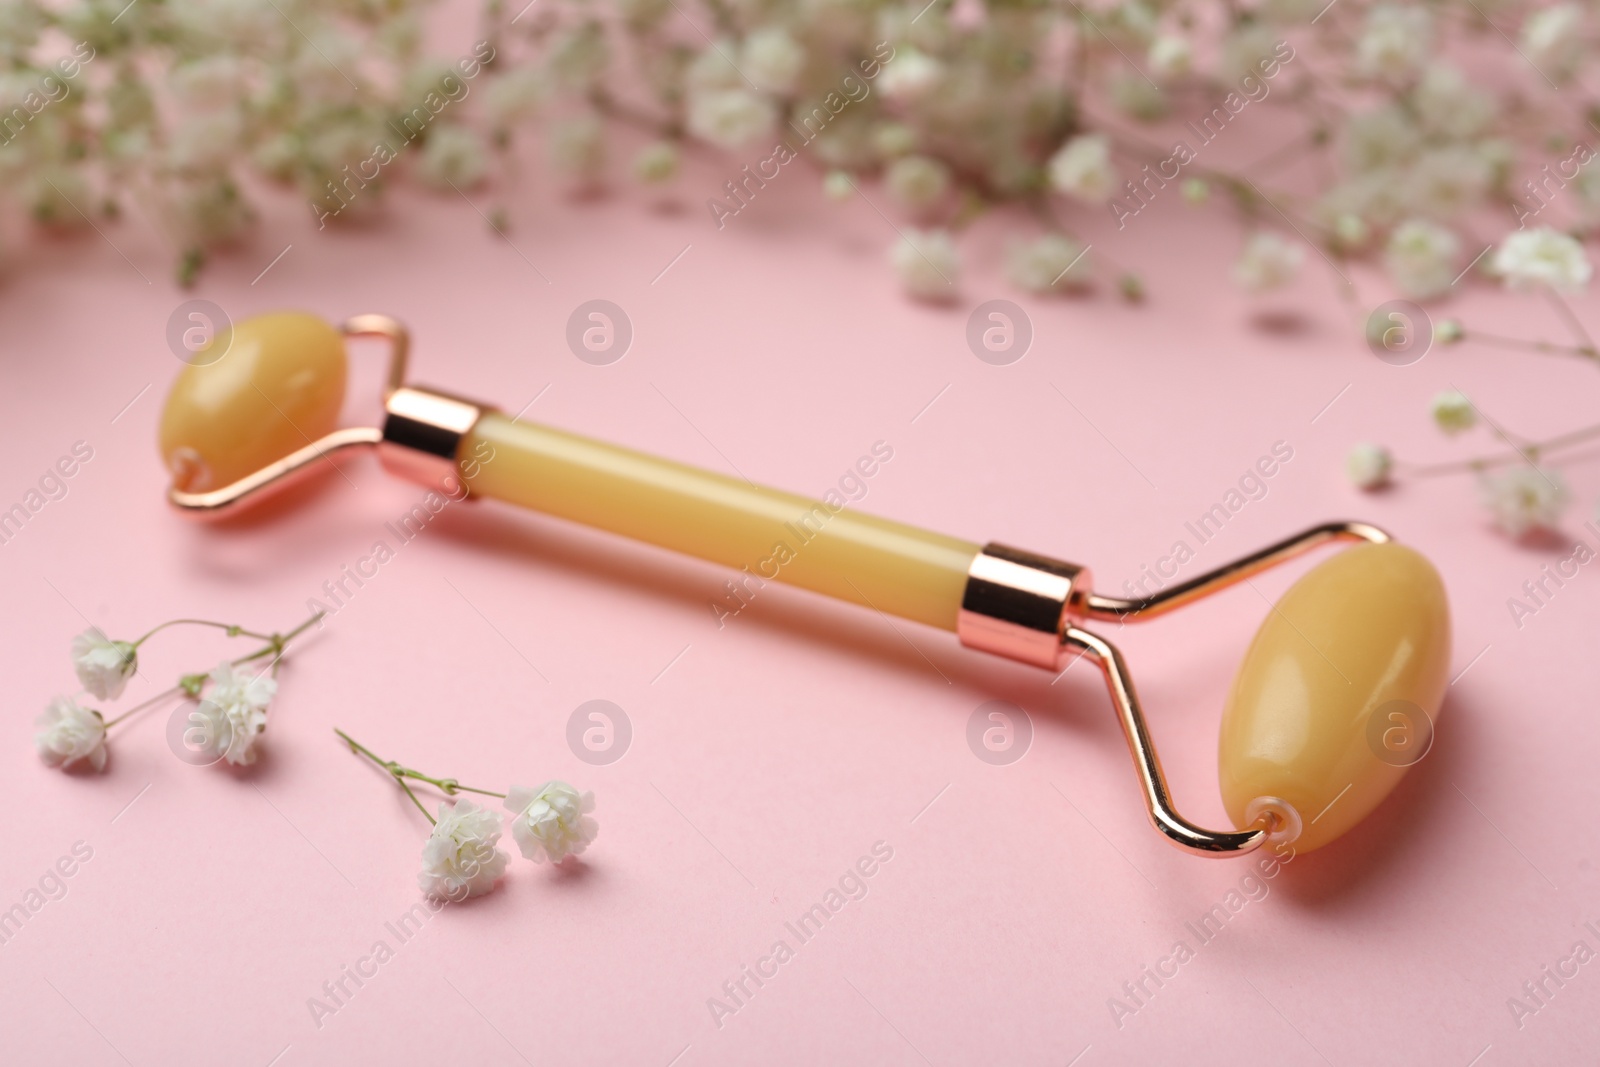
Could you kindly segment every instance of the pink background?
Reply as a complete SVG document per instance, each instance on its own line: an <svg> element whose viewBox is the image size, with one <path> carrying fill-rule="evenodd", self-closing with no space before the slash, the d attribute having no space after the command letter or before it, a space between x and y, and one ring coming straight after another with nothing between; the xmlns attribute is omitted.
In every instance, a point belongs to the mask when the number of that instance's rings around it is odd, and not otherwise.
<svg viewBox="0 0 1600 1067"><path fill-rule="evenodd" d="M1426 399L1456 385L1521 433L1557 432L1591 420L1600 385L1592 366L1460 345L1399 369L1373 359L1315 256L1289 291L1255 302L1237 295L1225 275L1240 239L1232 220L1160 201L1120 234L1092 215L1084 235L1146 276L1150 301L1029 299L1000 281L1001 251L1022 220L995 214L966 234L963 299L945 310L906 303L882 257L894 234L869 204L824 205L805 163L791 167L721 233L701 208L727 164L693 162L673 213L628 194L577 203L540 191L513 205L515 251L454 196L393 195L380 228L316 231L299 203L275 198L253 243L215 262L192 294L170 283L171 248L134 221L74 238L17 247L0 292L7 399L0 504L10 506L79 439L95 456L0 554L4 664L13 704L0 750L14 814L0 866L0 908L11 906L78 840L94 855L0 952L8 1060L93 1064L439 1062L1019 1064L1551 1064L1593 1055L1600 1036L1600 962L1590 963L1519 1029L1505 1003L1597 924L1595 642L1600 580L1587 570L1518 630L1506 601L1567 548L1516 546L1487 528L1467 479L1442 479L1362 498L1338 470L1353 440L1380 439L1417 461L1467 454L1427 424ZM1373 819L1333 847L1295 861L1119 1029L1109 1004L1250 870L1181 856L1147 827L1125 750L1097 676L1081 666L1059 679L961 649L951 636L774 586L719 632L708 607L727 576L715 568L494 504L449 509L288 660L260 765L244 773L185 765L167 752L164 709L117 729L106 774L64 777L36 760L31 721L52 694L74 690L66 645L90 620L125 638L178 614L284 628L422 492L358 460L292 511L246 528L194 528L166 509L153 435L177 363L163 339L169 314L190 295L215 300L236 318L274 308L399 314L415 332L414 377L515 409L541 395L525 417L816 495L881 438L895 448L862 508L976 540L997 539L1091 564L1110 590L1159 556L1277 440L1295 455L1186 573L1329 517L1367 517L1431 555L1452 594L1456 672L1433 751ZM319 1029L306 1004L412 906L425 823L400 794L334 741L335 724L387 755L490 788L560 776L597 793L601 835L581 866L556 873L519 860L494 894L436 916ZM1133 665L1181 808L1202 823L1224 822L1215 782L1216 719L1232 672L1266 605L1244 587L1119 640ZM853 902L719 1029L706 1005L879 840L895 851ZM1008 368L979 363L963 339L970 308L997 296L1023 304L1037 332L1030 353ZM562 337L572 308L600 296L626 308L636 339L620 363L597 368L574 359ZM1020 763L990 767L966 746L968 716L992 698L1027 708L1036 736ZM626 709L635 737L621 761L590 768L566 747L567 716L597 697ZM222 637L182 630L151 643L129 702L223 656ZM1477 286L1451 309L1504 334L1558 336L1547 308ZM359 350L351 420L373 417L377 352ZM1580 535L1600 480L1578 465L1566 542ZM1358 274L1363 309L1389 296L1374 277ZM1276 596L1300 568L1257 581Z"/></svg>

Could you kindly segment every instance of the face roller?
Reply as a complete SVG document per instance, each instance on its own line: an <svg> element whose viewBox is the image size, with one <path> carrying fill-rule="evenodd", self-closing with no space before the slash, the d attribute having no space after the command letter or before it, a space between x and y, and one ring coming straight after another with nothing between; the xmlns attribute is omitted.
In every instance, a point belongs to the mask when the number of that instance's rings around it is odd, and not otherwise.
<svg viewBox="0 0 1600 1067"><path fill-rule="evenodd" d="M1055 672L1082 657L1099 667L1122 726L1153 826L1178 848L1206 856L1238 855L1272 841L1305 852L1340 836L1379 804L1426 748L1445 687L1450 650L1449 610L1440 577L1424 557L1363 522L1320 525L1146 598L1124 599L1096 594L1088 569L998 544L979 545L858 513L832 494L820 502L508 417L490 407L405 382L408 336L399 322L381 315L359 315L337 328L308 314L275 313L239 322L180 374L164 409L159 445L173 479L169 499L181 512L200 519L227 517L321 470L334 452L372 448L390 472L457 495L495 498L954 632L962 644ZM1188 821L1175 810L1127 665L1118 649L1085 625L1150 621L1333 540L1359 542L1308 571L1275 605L1247 652L1223 712L1218 765L1224 805L1237 830L1207 830ZM346 378L345 337L387 338L391 353L382 427L337 427Z"/></svg>

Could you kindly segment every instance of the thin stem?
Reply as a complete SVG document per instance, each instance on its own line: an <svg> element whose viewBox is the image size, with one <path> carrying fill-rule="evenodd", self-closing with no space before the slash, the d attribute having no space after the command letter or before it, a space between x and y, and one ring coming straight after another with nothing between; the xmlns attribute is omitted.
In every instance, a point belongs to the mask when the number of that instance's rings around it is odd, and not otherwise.
<svg viewBox="0 0 1600 1067"><path fill-rule="evenodd" d="M1533 442L1524 449L1497 453L1462 461L1417 466L1405 465L1400 468L1400 473L1413 477L1425 477L1467 471L1477 471L1516 462L1526 462L1529 456L1544 456L1554 451L1600 437L1600 424L1568 432L1539 442Z"/></svg>
<svg viewBox="0 0 1600 1067"><path fill-rule="evenodd" d="M272 640L271 635L263 634L247 630L237 625L224 623L211 620L181 618L167 621L153 628L132 643L134 648L138 648L148 639L166 628L178 625L196 625L213 627L225 630L229 636L246 636L261 640Z"/></svg>
<svg viewBox="0 0 1600 1067"><path fill-rule="evenodd" d="M1581 343L1580 351L1592 358L1600 354L1594 340L1562 296L1551 285L1545 285L1543 289L1547 297Z"/></svg>
<svg viewBox="0 0 1600 1067"><path fill-rule="evenodd" d="M1493 346L1549 354L1568 355L1591 359L1596 359L1600 357L1575 345L1566 345L1543 341L1535 341L1506 337L1477 330L1464 328L1460 339L1475 341Z"/></svg>
<svg viewBox="0 0 1600 1067"><path fill-rule="evenodd" d="M183 692L182 686L175 686L170 689L151 698L113 718L105 721L103 725L107 729L128 718L138 712Z"/></svg>
<svg viewBox="0 0 1600 1067"><path fill-rule="evenodd" d="M336 727L335 732L354 752L365 756L388 773L431 823L436 825L436 821L404 779L409 778L425 782L438 788L448 796L454 796L459 790L503 798L506 794L462 785L454 779L430 777L417 770L403 766L396 761L383 759Z"/></svg>

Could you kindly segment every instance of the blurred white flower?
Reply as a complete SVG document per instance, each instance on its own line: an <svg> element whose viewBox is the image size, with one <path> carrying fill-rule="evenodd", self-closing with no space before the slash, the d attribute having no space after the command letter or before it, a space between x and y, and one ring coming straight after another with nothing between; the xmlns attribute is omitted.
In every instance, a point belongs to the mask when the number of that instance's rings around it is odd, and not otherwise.
<svg viewBox="0 0 1600 1067"><path fill-rule="evenodd" d="M1557 470L1528 466L1521 466L1503 472L1482 475L1480 482L1483 503L1490 512L1497 526L1511 537L1519 537L1536 530L1554 530L1571 498L1564 480Z"/></svg>
<svg viewBox="0 0 1600 1067"><path fill-rule="evenodd" d="M873 130L872 141L875 150L883 159L892 159L908 154L916 148L917 138L916 131L904 123L894 122L884 122L876 125Z"/></svg>
<svg viewBox="0 0 1600 1067"><path fill-rule="evenodd" d="M263 674L236 671L233 665L225 661L209 674L211 687L192 714L203 728L207 751L235 765L251 765L257 760L254 746L266 724L268 705L278 689L276 680Z"/></svg>
<svg viewBox="0 0 1600 1067"><path fill-rule="evenodd" d="M65 697L58 697L51 701L44 713L36 719L36 725L41 728L34 739L41 758L49 766L67 768L85 759L95 771L103 770L107 756L104 721L98 712L84 707Z"/></svg>
<svg viewBox="0 0 1600 1067"><path fill-rule="evenodd" d="M1272 231L1257 231L1250 236L1234 271L1235 280L1248 291L1261 292L1284 285L1294 277L1304 257L1304 247Z"/></svg>
<svg viewBox="0 0 1600 1067"><path fill-rule="evenodd" d="M1379 445L1363 442L1355 445L1347 455L1345 466L1346 476L1353 485L1364 490L1376 489L1388 483L1392 467L1392 458L1388 450Z"/></svg>
<svg viewBox="0 0 1600 1067"><path fill-rule="evenodd" d="M1413 211L1435 218L1450 218L1460 215L1478 203L1490 184L1493 168L1480 152L1471 147L1451 146L1425 152L1415 161L1408 179L1407 199Z"/></svg>
<svg viewBox="0 0 1600 1067"><path fill-rule="evenodd" d="M545 99L547 92L546 75L537 64L526 64L514 67L493 78L485 90L485 107L491 123L495 128L505 128L528 119L537 114Z"/></svg>
<svg viewBox="0 0 1600 1067"><path fill-rule="evenodd" d="M1531 13L1522 26L1522 49L1529 63L1543 76L1557 82L1564 82L1575 74L1582 60L1586 45L1582 30L1583 15L1581 7L1574 3L1563 3Z"/></svg>
<svg viewBox="0 0 1600 1067"><path fill-rule="evenodd" d="M422 892L433 898L455 902L490 892L506 868L510 857L496 846L502 831L500 816L461 797L452 804L440 801L436 823L422 853L423 866L418 878Z"/></svg>
<svg viewBox="0 0 1600 1067"><path fill-rule="evenodd" d="M1085 247L1080 243L1059 234L1049 234L1032 241L1013 244L1007 253L1007 274L1012 283L1027 291L1035 293L1060 292L1086 285L1093 273Z"/></svg>
<svg viewBox="0 0 1600 1067"><path fill-rule="evenodd" d="M1462 392L1455 390L1448 390L1439 393L1431 400L1430 413L1436 425L1447 434L1454 435L1473 427L1477 421L1477 412L1469 398Z"/></svg>
<svg viewBox="0 0 1600 1067"><path fill-rule="evenodd" d="M1188 73L1192 66L1192 46L1188 38L1176 35L1158 36L1150 46L1147 56L1147 62L1153 76L1159 81L1170 81Z"/></svg>
<svg viewBox="0 0 1600 1067"><path fill-rule="evenodd" d="M639 152L633 163L633 174L639 181L649 184L661 184L671 181L678 173L680 157L677 147L670 142L658 141L648 145Z"/></svg>
<svg viewBox="0 0 1600 1067"><path fill-rule="evenodd" d="M775 106L769 98L745 89L734 88L695 93L689 99L687 125L691 133L719 147L732 150L741 148L771 132L777 117Z"/></svg>
<svg viewBox="0 0 1600 1067"><path fill-rule="evenodd" d="M822 183L824 195L829 199L840 202L850 199L856 192L855 186L850 176L847 172L835 169L829 171L824 175Z"/></svg>
<svg viewBox="0 0 1600 1067"><path fill-rule="evenodd" d="M71 646L71 655L73 666L80 683L87 692L102 700L112 700L120 696L129 680L137 671L137 652L130 642L109 640L99 628L91 627L73 638Z"/></svg>
<svg viewBox="0 0 1600 1067"><path fill-rule="evenodd" d="M804 48L783 27L768 27L753 32L746 38L742 51L741 69L759 89L778 94L787 94L793 90L807 58Z"/></svg>
<svg viewBox="0 0 1600 1067"><path fill-rule="evenodd" d="M1058 191L1090 204L1104 204L1113 194L1118 176L1111 162L1109 137L1099 134L1087 134L1074 137L1059 149L1048 163L1052 186Z"/></svg>
<svg viewBox="0 0 1600 1067"><path fill-rule="evenodd" d="M1456 276L1456 265L1460 250L1460 241L1452 231L1424 219L1412 219L1403 223L1393 231L1385 249L1385 265L1392 279L1406 295L1419 299L1437 296L1449 290Z"/></svg>
<svg viewBox="0 0 1600 1067"><path fill-rule="evenodd" d="M901 158L890 165L885 174L885 183L891 195L906 207L918 212L925 211L943 198L950 186L950 170L943 162L923 156L912 155Z"/></svg>
<svg viewBox="0 0 1600 1067"><path fill-rule="evenodd" d="M463 190L481 182L487 173L488 161L486 153L478 134L464 125L449 123L429 128L417 173L423 183L437 189L453 189Z"/></svg>
<svg viewBox="0 0 1600 1067"><path fill-rule="evenodd" d="M1363 74L1394 84L1405 82L1421 69L1427 60L1431 49L1432 32L1431 19L1427 10L1420 6L1399 6L1380 4L1369 11L1364 30L1357 44L1356 57L1357 69Z"/></svg>
<svg viewBox="0 0 1600 1067"><path fill-rule="evenodd" d="M567 856L581 854L598 834L598 824L590 814L595 806L593 792L580 793L565 782L551 781L537 789L510 787L503 805L513 813L511 832L523 856L536 862L561 863Z"/></svg>
<svg viewBox="0 0 1600 1067"><path fill-rule="evenodd" d="M950 235L942 230L922 231L909 228L891 250L890 261L907 293L916 298L932 302L943 302L956 299L960 268L959 254Z"/></svg>
<svg viewBox="0 0 1600 1067"><path fill-rule="evenodd" d="M1560 291L1577 291L1587 284L1592 274L1592 267L1580 243L1571 236L1543 227L1511 233L1492 257L1492 270L1503 278L1508 287L1516 289L1545 285Z"/></svg>
<svg viewBox="0 0 1600 1067"><path fill-rule="evenodd" d="M737 44L724 38L698 54L690 64L686 73L686 85L691 94L706 91L743 87L747 84L730 57L737 54Z"/></svg>
<svg viewBox="0 0 1600 1067"><path fill-rule="evenodd" d="M900 49L894 59L885 65L878 79L879 90L890 100L903 101L914 101L923 97L942 80L944 73L944 64L914 48L907 47Z"/></svg>
<svg viewBox="0 0 1600 1067"><path fill-rule="evenodd" d="M1428 67L1411 96L1412 103L1419 122L1426 129L1454 138L1468 138L1478 134L1494 120L1497 110L1496 98L1492 94L1474 87L1456 66L1437 61Z"/></svg>

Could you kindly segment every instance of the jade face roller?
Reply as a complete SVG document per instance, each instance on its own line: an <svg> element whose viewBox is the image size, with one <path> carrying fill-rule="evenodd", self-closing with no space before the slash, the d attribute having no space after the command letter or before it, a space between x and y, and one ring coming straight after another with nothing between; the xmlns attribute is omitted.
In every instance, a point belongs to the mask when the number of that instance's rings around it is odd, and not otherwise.
<svg viewBox="0 0 1600 1067"><path fill-rule="evenodd" d="M1321 525L1146 598L1124 599L1096 594L1087 568L997 544L979 545L855 512L839 501L816 501L505 416L489 407L405 382L407 335L400 323L381 315L359 315L337 328L306 313L276 313L244 320L212 340L222 357L196 361L180 373L164 408L159 445L173 479L169 499L183 513L203 519L228 516L321 469L332 453L372 447L386 469L422 484L501 500L736 568L956 633L962 644L1056 672L1081 656L1099 666L1126 738L1151 822L1167 839L1185 851L1211 856L1243 854L1271 840L1307 852L1339 836L1375 808L1404 775L1419 742L1425 745L1445 688L1450 649L1449 611L1440 577L1424 557L1363 522ZM1236 830L1204 830L1176 812L1122 653L1085 625L1149 621L1332 540L1359 542L1305 573L1275 605L1247 651L1224 710L1219 747L1220 791ZM346 336L386 337L391 353L382 427L336 427L346 383Z"/></svg>

